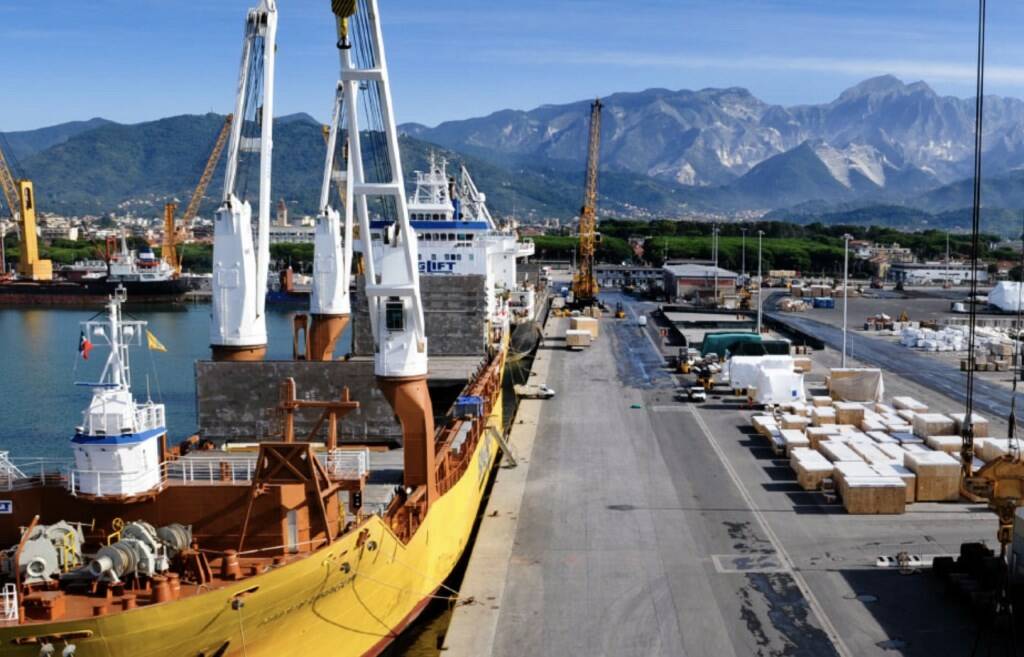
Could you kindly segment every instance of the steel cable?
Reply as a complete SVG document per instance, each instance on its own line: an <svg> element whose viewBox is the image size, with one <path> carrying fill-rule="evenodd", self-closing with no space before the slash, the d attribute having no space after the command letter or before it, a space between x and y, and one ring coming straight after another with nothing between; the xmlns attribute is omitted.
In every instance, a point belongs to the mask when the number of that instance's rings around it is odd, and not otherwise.
<svg viewBox="0 0 1024 657"><path fill-rule="evenodd" d="M975 370L976 362L976 324L977 314L976 301L978 286L978 276L977 271L979 256L981 208L982 139L983 129L985 37L986 9L986 0L979 0L979 17L978 30L974 143L971 261L968 348L968 369L967 373L965 414L962 431L963 446L961 451L962 467L967 474L971 473L974 453L974 436L973 419Z"/></svg>

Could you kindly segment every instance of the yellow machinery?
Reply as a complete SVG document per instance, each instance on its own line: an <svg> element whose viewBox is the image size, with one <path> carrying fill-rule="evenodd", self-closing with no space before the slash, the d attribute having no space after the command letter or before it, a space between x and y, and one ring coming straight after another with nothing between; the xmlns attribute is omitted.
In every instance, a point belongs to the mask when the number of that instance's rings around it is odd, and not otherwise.
<svg viewBox="0 0 1024 657"><path fill-rule="evenodd" d="M625 319L626 315L622 302L617 302L616 307L615 314L615 318L620 319Z"/></svg>
<svg viewBox="0 0 1024 657"><path fill-rule="evenodd" d="M598 237L597 232L596 202L600 144L601 113L602 105L599 98L592 104L591 111L584 201L579 218L579 250L578 270L574 277L572 290L575 305L580 306L592 305L597 300L598 288L595 271L595 254Z"/></svg>
<svg viewBox="0 0 1024 657"><path fill-rule="evenodd" d="M18 273L22 277L36 281L48 281L53 279L52 262L39 257L36 229L35 196L32 182L26 179L15 181L2 150L0 150L0 186L14 221L20 233Z"/></svg>
<svg viewBox="0 0 1024 657"><path fill-rule="evenodd" d="M228 114L205 166L199 182L180 221L182 227L187 226L196 216L205 193L213 177L217 165L227 141L233 121L233 114ZM177 246L182 236L175 218L177 204L168 202L165 206L164 229L164 236L161 252L162 259L179 274L182 266L177 251Z"/></svg>

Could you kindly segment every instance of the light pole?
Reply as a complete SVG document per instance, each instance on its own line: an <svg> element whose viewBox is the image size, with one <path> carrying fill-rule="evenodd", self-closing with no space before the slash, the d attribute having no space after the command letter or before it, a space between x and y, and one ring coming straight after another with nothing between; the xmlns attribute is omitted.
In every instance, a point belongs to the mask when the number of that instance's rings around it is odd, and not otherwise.
<svg viewBox="0 0 1024 657"><path fill-rule="evenodd" d="M852 237L849 233L843 235L844 243L844 275L843 298L843 320L842 343L842 358L841 367L846 368L847 364L847 360L848 302L848 259L849 243Z"/></svg>
<svg viewBox="0 0 1024 657"><path fill-rule="evenodd" d="M6 224L2 224L0 227L0 274L6 274L5 248Z"/></svg>
<svg viewBox="0 0 1024 657"><path fill-rule="evenodd" d="M759 336L762 331L762 283L761 279L762 273L762 240L764 232L760 230L758 232L758 274L757 278L758 294L757 330Z"/></svg>
<svg viewBox="0 0 1024 657"><path fill-rule="evenodd" d="M718 257L718 237L719 229L716 224L713 229L713 251L714 273L714 305L716 309L718 306Z"/></svg>
<svg viewBox="0 0 1024 657"><path fill-rule="evenodd" d="M746 280L745 259L745 240L747 228L741 228L742 239L741 244L741 270L743 279Z"/></svg>

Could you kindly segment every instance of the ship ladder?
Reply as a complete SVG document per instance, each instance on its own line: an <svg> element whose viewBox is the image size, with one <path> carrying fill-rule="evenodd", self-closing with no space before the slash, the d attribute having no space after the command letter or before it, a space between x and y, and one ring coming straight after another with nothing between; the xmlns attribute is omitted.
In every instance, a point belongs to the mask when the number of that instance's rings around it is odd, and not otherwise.
<svg viewBox="0 0 1024 657"><path fill-rule="evenodd" d="M19 605L17 589L15 583L6 583L3 587L0 597L2 597L3 620L9 622L19 623Z"/></svg>

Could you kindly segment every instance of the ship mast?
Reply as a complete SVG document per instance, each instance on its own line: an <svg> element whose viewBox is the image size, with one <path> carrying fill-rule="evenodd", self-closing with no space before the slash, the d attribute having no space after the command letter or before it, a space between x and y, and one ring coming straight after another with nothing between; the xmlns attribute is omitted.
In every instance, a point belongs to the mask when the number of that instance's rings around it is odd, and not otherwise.
<svg viewBox="0 0 1024 657"><path fill-rule="evenodd" d="M229 140L223 199L215 217L213 263L211 345L214 361L261 360L265 356L267 340L265 316L266 289L269 270L269 243L271 163L277 13L275 0L261 0L260 4L247 13L241 68L238 82L234 117ZM259 203L256 241L254 245L252 230L252 209L250 203L239 198L239 170L243 152L259 153ZM247 136L243 134L248 126L260 126L260 136Z"/></svg>
<svg viewBox="0 0 1024 657"><path fill-rule="evenodd" d="M343 99L349 144L350 200L358 216L365 263L364 282L375 349L374 368L380 388L401 422L404 440L404 483L407 488L425 487L425 498L428 504L437 497L433 413L427 383L427 343L419 281L417 237L410 224L388 73L377 0L337 0L331 3L338 27ZM383 238L376 248L370 228L368 199L384 213L393 213L395 221L383 230ZM376 158L372 182L364 169L363 138L372 146L366 155ZM350 35L350 21L356 24ZM360 112L360 99L366 102Z"/></svg>

